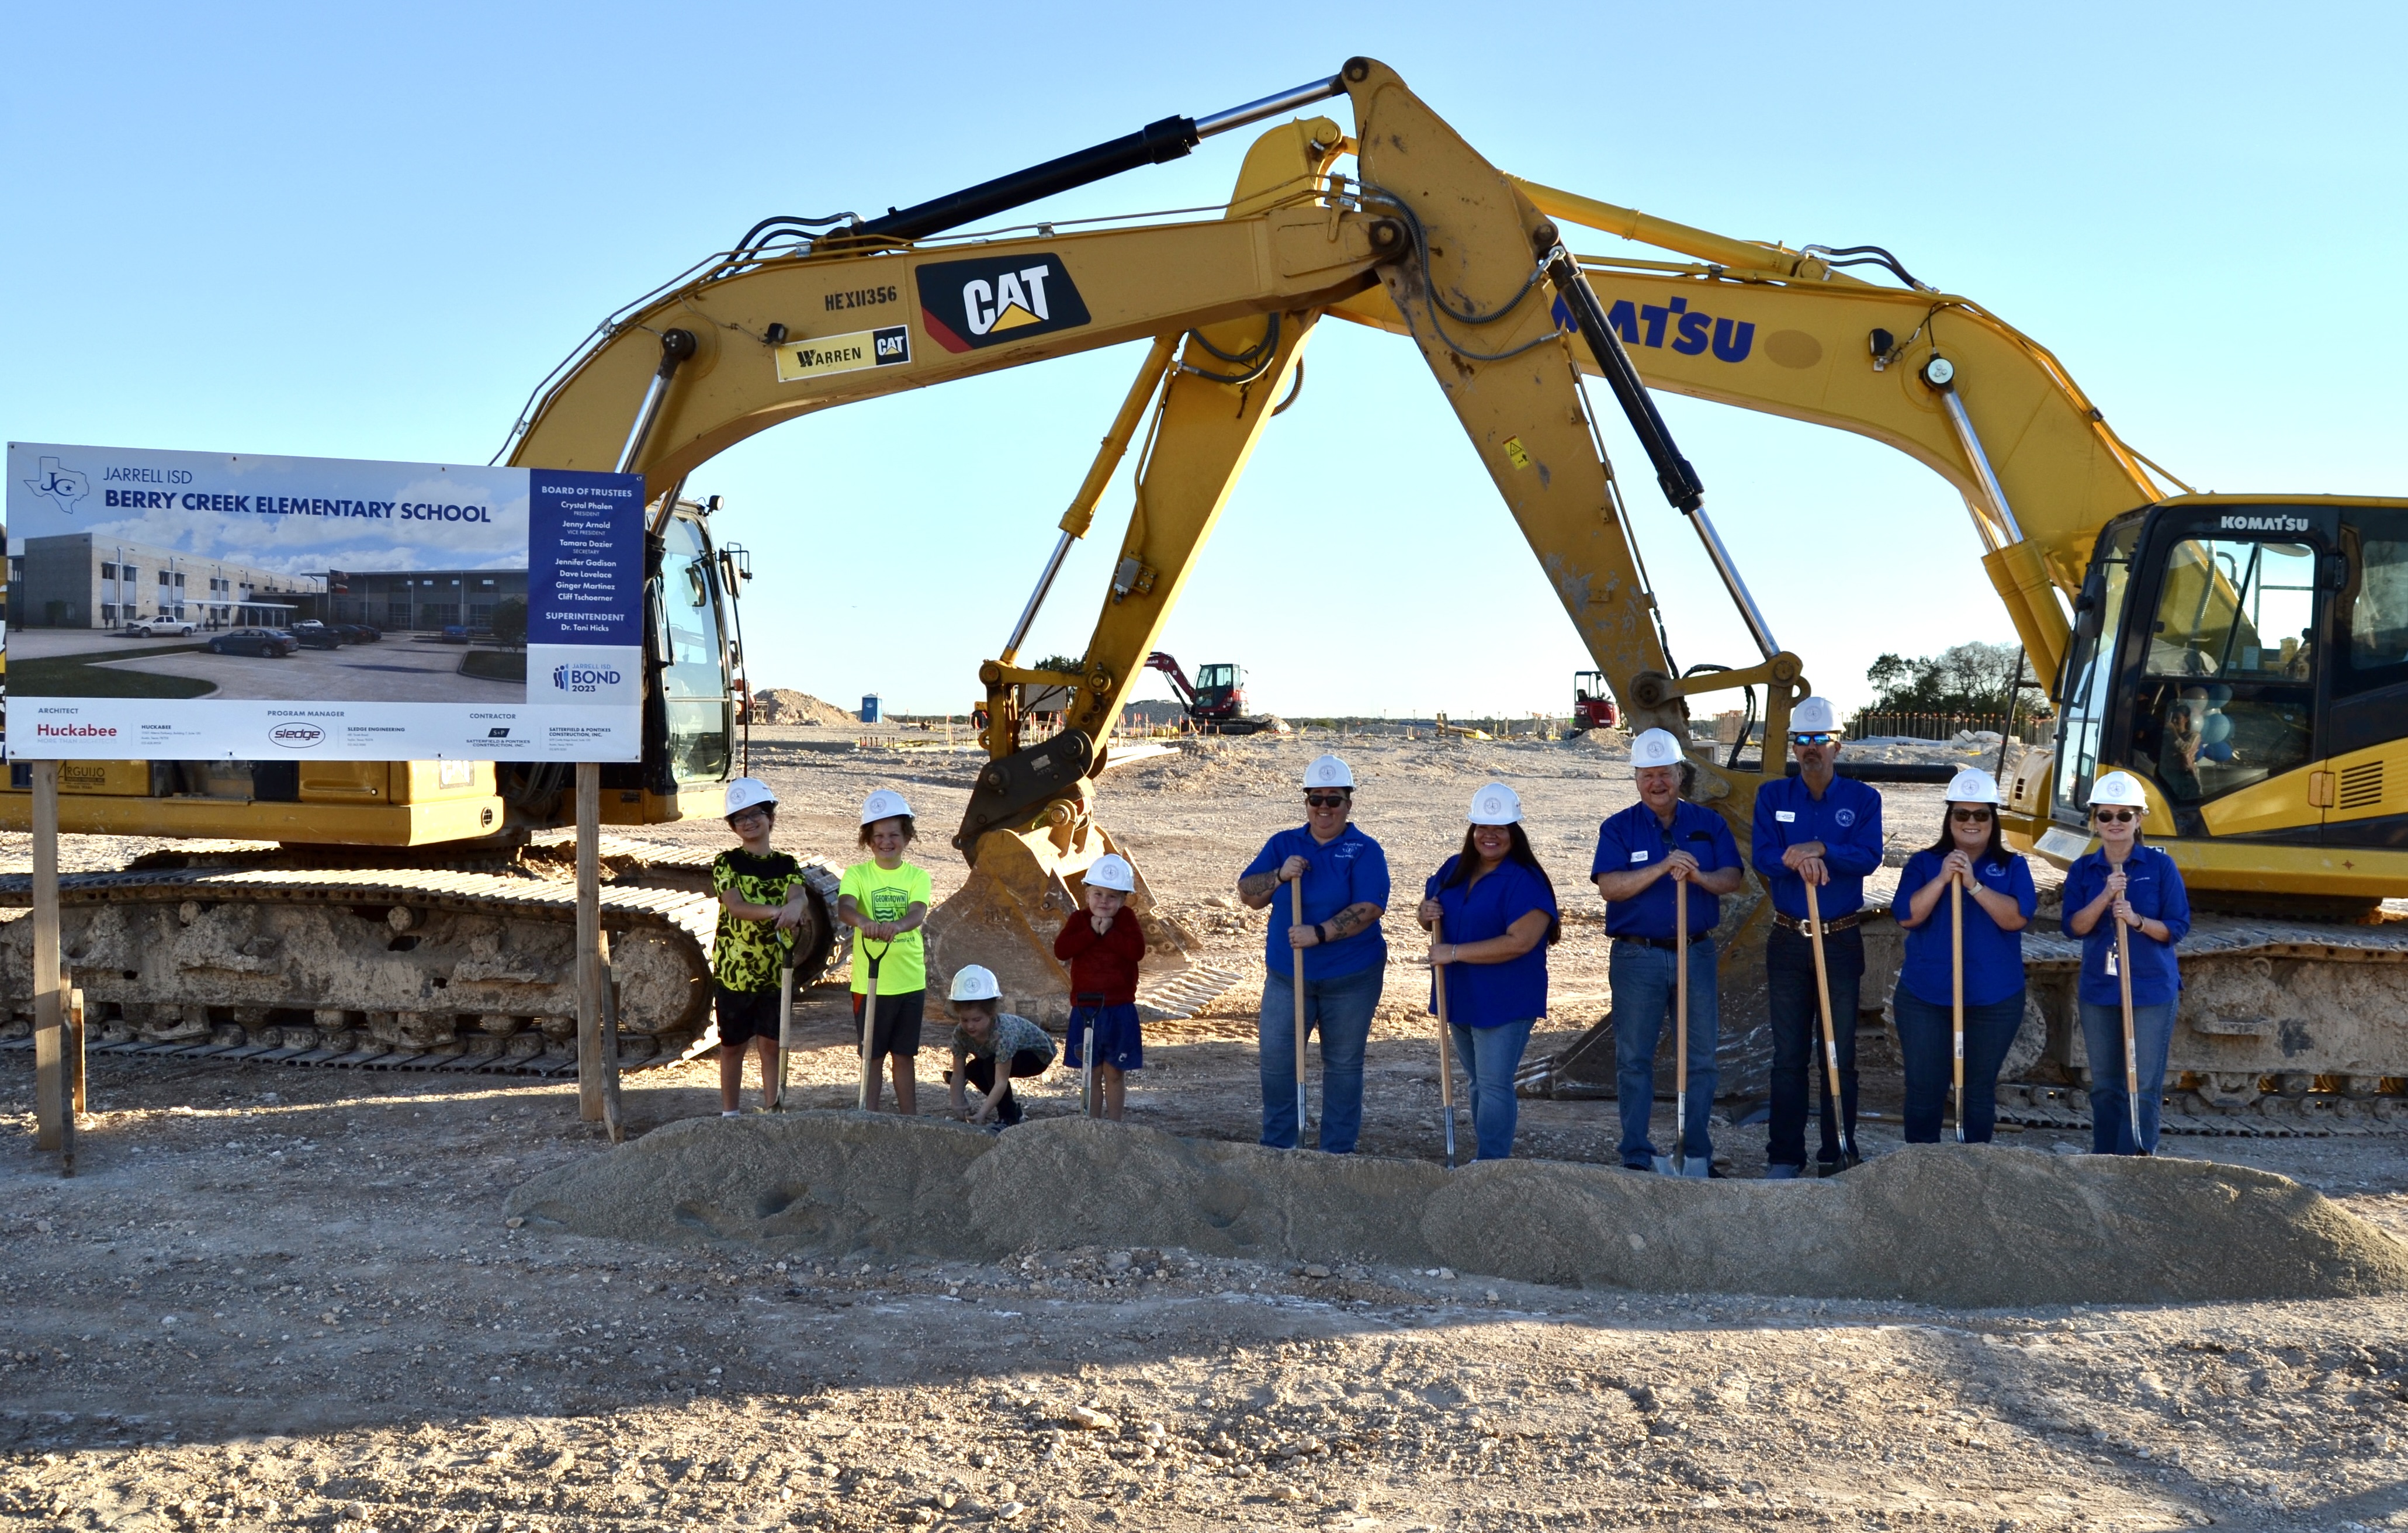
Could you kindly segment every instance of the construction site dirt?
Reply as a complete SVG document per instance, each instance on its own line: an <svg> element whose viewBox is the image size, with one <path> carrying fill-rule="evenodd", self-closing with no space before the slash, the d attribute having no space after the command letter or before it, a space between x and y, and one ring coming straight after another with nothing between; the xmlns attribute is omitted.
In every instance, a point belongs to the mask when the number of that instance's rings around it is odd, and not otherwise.
<svg viewBox="0 0 2408 1533"><path fill-rule="evenodd" d="M2135 1302L2025 1289L2013 1302L1823 1297L1508 1281L1451 1245L1423 1264L1224 1245L1082 1241L1082 1201L1128 1195L1124 1182L1078 1186L1077 1154L1034 1155L1016 1175L953 1173L946 1211L965 1196L1030 1213L995 1245L953 1255L748 1238L671 1196L664 1228L580 1235L540 1196L623 1158L718 1134L784 1136L840 1116L721 1124L709 1060L643 1070L625 1083L633 1148L612 1153L561 1081L319 1070L95 1054L74 1179L32 1147L31 1056L0 1052L0 1521L72 1528L1107 1527L1526 1528L2408 1526L2408 1300L2381 1282L2294 1289L2329 1296ZM1538 1053L1560 1047L1607 1009L1602 913L1584 879L1598 820L1632 801L1627 766L1611 740L1496 743L1312 735L1191 742L1104 777L1101 810L1170 913L1239 981L1191 1020L1153 1024L1129 1093L1131 1160L1169 1135L1250 1146L1259 1124L1254 1024L1262 921L1234 900L1236 875L1270 830L1295 823L1303 762L1336 748L1362 778L1355 815L1396 870L1387 989L1369 1050L1363 1152L1424 1164L1365 1174L1440 1184L1438 1086L1411 896L1461 838L1463 805L1491 777L1513 783L1568 914ZM966 871L945 845L980 758L931 747L828 750L811 728L754 730L751 766L780 795L779 845L849 861L862 795L890 785L910 797L939 899ZM2316 1138L2169 1136L2164 1153L2294 1178L2329 1204L2253 1182L2379 1266L2408 1250L2408 1164L2389 1125ZM1919 1239L1947 1249L1997 1214L1928 1191L1889 1225L1718 1222L1735 1242L1879 1241L1834 1269L1869 1282ZM795 1105L847 1107L857 1069L841 990L822 983L799 1006ZM1867 1029L1867 1168L1835 1185L1669 1187L1682 1196L1815 1197L1899 1168L1897 1066ZM1615 1162L1612 1101L1524 1101L1520 1155L1595 1166ZM1033 1123L1001 1139L930 1124L929 1156L973 1159L1024 1133L1038 1150L1069 1130L1077 1086L1058 1070L1023 1087ZM1937 833L1938 789L1886 789L1888 838L1898 858ZM2204 1213L2196 1227L2126 1231L2213 1267L2231 1230ZM1736 1182L1761 1175L1762 1128L1715 1127ZM2068 1156L2087 1132L2013 1125L2002 1145ZM66 869L112 866L136 849L66 837ZM921 1056L923 1111L941 1109L940 1050ZM708 822L646 834L702 846L728 840ZM2114 1224L2092 1238L2086 1271L2115 1269ZM2044 1259L2022 1244L1973 1258L2027 1271Z"/></svg>

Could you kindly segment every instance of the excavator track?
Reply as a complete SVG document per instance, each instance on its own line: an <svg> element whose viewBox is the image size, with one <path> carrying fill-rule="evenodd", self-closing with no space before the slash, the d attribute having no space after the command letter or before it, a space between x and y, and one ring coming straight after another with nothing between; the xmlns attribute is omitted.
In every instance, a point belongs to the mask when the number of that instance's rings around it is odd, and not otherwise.
<svg viewBox="0 0 2408 1533"><path fill-rule="evenodd" d="M151 867L61 878L62 948L70 983L83 991L92 1052L333 1067L560 1075L576 1069L575 883L546 876L540 848L534 858L370 870L274 865ZM706 886L710 852L613 840L604 850L609 881L598 895L619 991L622 1067L637 1068L689 1056L710 1042L709 955L718 910ZM804 865L815 899L799 982L818 979L838 949L831 913L841 869L816 858ZM31 921L18 919L0 930L0 981L10 996L30 996ZM22 999L0 1024L0 1047L30 1047L30 1010ZM30 906L30 879L0 878L0 909Z"/></svg>

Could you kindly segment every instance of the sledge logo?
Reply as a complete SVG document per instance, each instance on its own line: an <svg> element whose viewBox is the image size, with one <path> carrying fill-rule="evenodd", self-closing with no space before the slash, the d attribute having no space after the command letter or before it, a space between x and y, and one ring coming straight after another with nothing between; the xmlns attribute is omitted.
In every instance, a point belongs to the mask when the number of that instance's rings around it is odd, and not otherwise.
<svg viewBox="0 0 2408 1533"><path fill-rule="evenodd" d="M268 738L274 744L286 749L308 749L320 744L325 737L325 731L320 726L306 723L284 723L271 728Z"/></svg>
<svg viewBox="0 0 2408 1533"><path fill-rule="evenodd" d="M617 669L604 666L563 665L553 667L552 681L554 689L576 694L592 694L606 686L614 687L620 684L623 676Z"/></svg>
<svg viewBox="0 0 2408 1533"><path fill-rule="evenodd" d="M1084 302L1057 255L1046 254L935 263L921 265L916 273L923 324L929 337L949 351L959 353L1084 325L1091 322Z"/></svg>

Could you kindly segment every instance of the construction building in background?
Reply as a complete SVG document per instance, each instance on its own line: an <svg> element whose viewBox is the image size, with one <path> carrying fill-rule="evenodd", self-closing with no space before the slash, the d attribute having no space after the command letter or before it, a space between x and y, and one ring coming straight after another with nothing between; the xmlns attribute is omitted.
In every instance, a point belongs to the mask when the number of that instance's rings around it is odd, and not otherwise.
<svg viewBox="0 0 2408 1533"><path fill-rule="evenodd" d="M367 623L390 632L437 631L452 625L489 628L499 603L513 598L524 604L530 585L526 568L510 569L382 571L366 572L329 570L324 580L328 623Z"/></svg>
<svg viewBox="0 0 2408 1533"><path fill-rule="evenodd" d="M298 617L312 615L325 582L318 577L291 575L82 532L29 538L8 564L8 612L22 627L108 629L143 620L191 622L210 629L288 625Z"/></svg>

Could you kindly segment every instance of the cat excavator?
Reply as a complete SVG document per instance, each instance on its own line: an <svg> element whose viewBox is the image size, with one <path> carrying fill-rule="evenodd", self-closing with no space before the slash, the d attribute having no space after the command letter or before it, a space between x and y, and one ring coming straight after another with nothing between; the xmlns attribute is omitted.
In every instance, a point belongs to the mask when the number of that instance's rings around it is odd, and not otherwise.
<svg viewBox="0 0 2408 1533"><path fill-rule="evenodd" d="M731 729L742 660L733 607L748 561L710 534L716 501L685 497L688 477L727 446L801 414L1134 340L1150 341L1147 362L1072 509L1047 584L1142 421L1150 430L1131 537L1104 600L1113 641L1091 647L1076 675L1011 666L1043 587L991 680L990 750L956 841L973 873L931 927L939 979L968 944L1011 980L1015 942L1037 973L1017 1007L1043 1016L1060 1009L1046 942L1084 867L1111 846L1092 810L1111 711L1152 644L1321 314L1376 288L1405 324L1593 650L1634 688L1663 681L1659 702L1629 705L1634 723L1682 724L1686 707L1668 675L1613 489L1551 300L1580 313L1582 342L1617 358L1620 347L1547 217L1383 64L1358 57L1331 77L1206 118L1168 117L1124 137L879 218L774 219L612 316L538 388L502 455L510 466L609 469L645 476L649 528L643 760L604 771L604 821L635 826L718 812L719 785L740 766ZM82 764L63 774L59 823L68 833L227 840L205 854L173 850L63 881L63 957L109 1046L300 1063L480 1069L530 1054L566 1068L575 1030L570 891L552 834L573 814L561 769L458 763L263 764L133 761ZM705 1025L710 909L694 865L621 845L604 907L632 1055L684 1047ZM1231 202L1217 220L950 234L1032 199L1187 153L1209 136L1348 97L1354 133L1321 115L1271 127L1247 151ZM1048 741L1020 743L1019 683L1071 689L1067 728ZM1157 971L1185 967L1189 944L1155 913L1141 878L1135 900ZM29 921L0 932L0 983L31 995ZM1678 463L1641 389L1627 382L1634 428ZM21 783L0 796L0 826L30 824L29 796ZM1798 666L1785 656L1748 673L1793 695ZM830 949L823 910L810 952ZM1362 176L1331 173L1351 151Z"/></svg>

